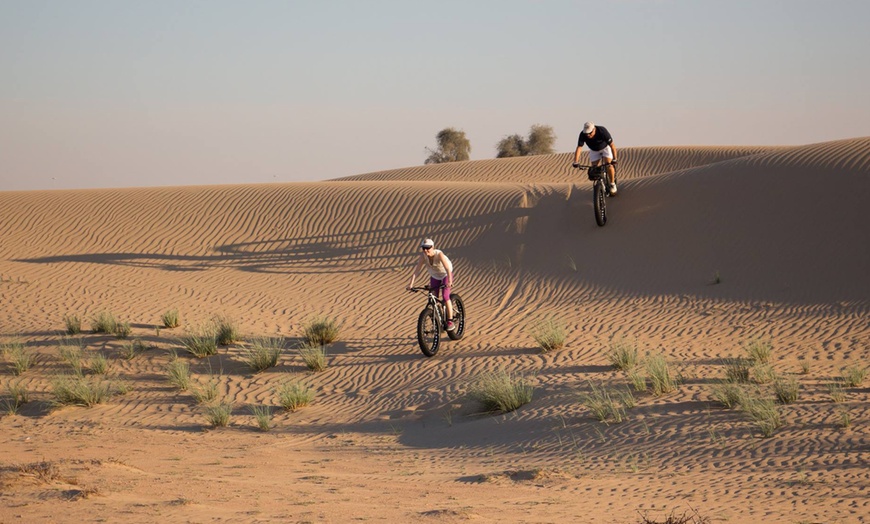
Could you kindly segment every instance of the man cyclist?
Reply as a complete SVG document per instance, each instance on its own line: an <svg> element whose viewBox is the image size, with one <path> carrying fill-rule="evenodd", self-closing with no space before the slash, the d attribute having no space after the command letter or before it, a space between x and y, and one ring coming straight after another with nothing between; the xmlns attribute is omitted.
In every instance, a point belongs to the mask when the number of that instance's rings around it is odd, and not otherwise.
<svg viewBox="0 0 870 524"><path fill-rule="evenodd" d="M617 189L615 181L615 167L617 164L617 151L611 135L605 127L596 125L590 121L585 123L582 131L579 135L578 144L575 151L573 167L578 167L582 148L585 143L589 148L589 153L590 161L593 166L598 166L603 158L607 158L606 168L610 189L609 194L612 196L617 193Z"/></svg>
<svg viewBox="0 0 870 524"><path fill-rule="evenodd" d="M452 332L455 328L453 318L453 308L450 293L453 280L453 266L450 260L441 250L435 249L433 239L427 238L420 243L421 252L411 277L410 282L406 289L411 289L421 269L425 266L430 275L429 289L433 289L437 297L440 288L447 310L447 330Z"/></svg>

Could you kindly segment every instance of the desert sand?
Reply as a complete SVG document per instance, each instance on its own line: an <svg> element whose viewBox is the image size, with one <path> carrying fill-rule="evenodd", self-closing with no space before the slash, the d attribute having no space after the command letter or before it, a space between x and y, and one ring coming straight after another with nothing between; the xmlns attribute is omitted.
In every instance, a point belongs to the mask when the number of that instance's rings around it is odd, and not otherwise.
<svg viewBox="0 0 870 524"><path fill-rule="evenodd" d="M11 403L10 384L25 388L30 402L0 415L0 522L641 522L694 511L707 522L866 522L870 516L870 378L831 396L843 369L870 364L870 136L801 146L765 147L622 147L619 196L609 201L607 226L594 224L590 182L570 167L569 153L413 167L313 183L19 192L0 192L0 335L7 348L17 339L39 358L18 377L8 357L0 366L0 406ZM425 299L404 290L422 237L432 237L456 265L455 291L463 296L468 314L464 339L444 342L437 356L426 359L416 346L416 319ZM797 402L778 405L784 424L766 439L745 412L715 403L711 391L725 377L726 359L746 356L746 345L760 339L772 345L773 370L801 385ZM620 339L634 342L642 355L663 354L681 377L678 390L660 396L638 391L622 423L597 421L580 399L594 385L629 389L627 374L612 367L606 353ZM82 318L84 351L109 357L108 378L130 390L92 407L54 405L53 379L70 371L58 354L69 314ZM517 373L535 387L532 401L509 413L484 413L467 392L477 378L498 369ZM229 427L211 427L195 397L168 384L166 370L173 352L189 363L197 381L217 376L219 397L234 405ZM201 360L185 352L178 339L216 314L234 319L244 338ZM333 317L341 326L340 339L327 347L328 368L309 372L296 352L302 327L318 316ZM244 362L244 348L257 336L285 336L287 346L276 367L255 374ZM288 379L302 379L317 392L312 404L293 412L279 410L274 389ZM566 347L544 354L529 334L534 324L549 316L566 327ZM90 318L106 310L132 325L130 339L88 332ZM273 429L260 432L250 406L274 407ZM162 313L177 308L182 325L158 330ZM137 337L147 348L132 359L123 358L124 346ZM769 396L771 384L748 384Z"/></svg>

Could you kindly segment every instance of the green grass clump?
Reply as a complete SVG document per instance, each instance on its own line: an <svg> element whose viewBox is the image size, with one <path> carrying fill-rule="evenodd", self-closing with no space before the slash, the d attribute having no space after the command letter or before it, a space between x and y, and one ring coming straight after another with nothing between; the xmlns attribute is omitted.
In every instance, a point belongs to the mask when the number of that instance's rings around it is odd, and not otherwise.
<svg viewBox="0 0 870 524"><path fill-rule="evenodd" d="M26 389L20 381L7 383L6 389L9 399L4 399L3 410L4 412L10 415L18 414L20 407L29 402L29 395Z"/></svg>
<svg viewBox="0 0 870 524"><path fill-rule="evenodd" d="M753 339L747 343L745 348L749 358L751 360L758 363L770 363L772 358L772 343L769 341L761 339Z"/></svg>
<svg viewBox="0 0 870 524"><path fill-rule="evenodd" d="M834 382L828 385L828 389L831 400L835 403L842 403L846 401L846 393L844 388L841 382Z"/></svg>
<svg viewBox="0 0 870 524"><path fill-rule="evenodd" d="M316 392L309 386L303 382L295 380L287 380L276 389L279 404L285 411L295 411L302 407L306 406L312 402Z"/></svg>
<svg viewBox="0 0 870 524"><path fill-rule="evenodd" d="M631 342L625 339L618 339L611 342L606 356L614 368L628 372L636 367L638 360L638 351L636 342Z"/></svg>
<svg viewBox="0 0 870 524"><path fill-rule="evenodd" d="M132 360L147 349L146 345L140 338L136 338L131 341L125 343L121 346L120 351L122 357L127 360Z"/></svg>
<svg viewBox="0 0 870 524"><path fill-rule="evenodd" d="M190 391L198 403L205 403L210 402L216 399L218 395L218 389L220 382L220 377L210 374L208 380L192 386L190 387Z"/></svg>
<svg viewBox="0 0 870 524"><path fill-rule="evenodd" d="M635 391L640 392L644 392L647 390L648 386L646 378L637 367L627 370L626 374L630 383Z"/></svg>
<svg viewBox="0 0 870 524"><path fill-rule="evenodd" d="M76 314L64 316L64 322L65 326L66 334L71 335L76 335L81 333L81 322L80 318Z"/></svg>
<svg viewBox="0 0 870 524"><path fill-rule="evenodd" d="M848 408L844 408L840 409L838 413L838 420L839 426L843 429L849 429L852 424L852 416Z"/></svg>
<svg viewBox="0 0 870 524"><path fill-rule="evenodd" d="M480 402L485 412L511 412L532 401L534 388L524 376L503 370L486 373L478 378L471 384L469 392L472 398Z"/></svg>
<svg viewBox="0 0 870 524"><path fill-rule="evenodd" d="M338 340L340 332L340 328L335 318L331 318L326 316L316 317L303 326L303 331L302 336L304 343L308 346L324 346L332 343Z"/></svg>
<svg viewBox="0 0 870 524"><path fill-rule="evenodd" d="M64 362L69 365L75 375L83 376L84 366L83 349L80 341L74 341L70 339L65 339L63 344L58 347L59 355Z"/></svg>
<svg viewBox="0 0 870 524"><path fill-rule="evenodd" d="M161 315L161 319L163 327L171 329L179 326L179 313L177 309L171 309L173 310L168 310Z"/></svg>
<svg viewBox="0 0 870 524"><path fill-rule="evenodd" d="M644 363L645 368L650 381L652 392L655 396L660 396L675 391L678 387L678 380L670 368L670 364L663 354L656 354L647 357Z"/></svg>
<svg viewBox="0 0 870 524"><path fill-rule="evenodd" d="M112 333L119 339L127 339L132 333L132 328L130 322L124 321L116 321L115 328Z"/></svg>
<svg viewBox="0 0 870 524"><path fill-rule="evenodd" d="M269 431L272 427L272 410L270 406L250 406L251 413L255 418L258 428L262 431Z"/></svg>
<svg viewBox="0 0 870 524"><path fill-rule="evenodd" d="M636 401L632 394L627 390L612 389L590 383L591 392L581 394L580 398L581 402L598 421L605 423L620 423L626 419L626 410L632 408L636 405Z"/></svg>
<svg viewBox="0 0 870 524"><path fill-rule="evenodd" d="M726 380L732 383L740 383L742 384L750 382L750 361L742 358L730 358L724 360Z"/></svg>
<svg viewBox="0 0 870 524"><path fill-rule="evenodd" d="M716 402L727 408L735 408L740 404L741 400L745 394L744 389L736 383L726 381L713 387L711 391L711 395Z"/></svg>
<svg viewBox="0 0 870 524"><path fill-rule="evenodd" d="M185 391L189 389L191 385L191 375L189 363L176 358L170 361L166 369L167 379L170 384L181 391Z"/></svg>
<svg viewBox="0 0 870 524"><path fill-rule="evenodd" d="M317 372L325 370L328 365L326 350L325 346L320 346L304 344L297 351L308 369Z"/></svg>
<svg viewBox="0 0 870 524"><path fill-rule="evenodd" d="M205 411L205 415L208 422L214 427L224 427L228 426L231 418L233 405L229 402L222 402L216 405L206 406Z"/></svg>
<svg viewBox="0 0 870 524"><path fill-rule="evenodd" d="M798 359L801 374L809 374L811 369L811 362L807 356L803 355Z"/></svg>
<svg viewBox="0 0 870 524"><path fill-rule="evenodd" d="M841 370L841 377L844 387L856 387L861 386L866 376L867 368L862 366L854 365L846 367Z"/></svg>
<svg viewBox="0 0 870 524"><path fill-rule="evenodd" d="M36 363L36 355L26 347L25 343L18 339L14 339L2 345L2 352L6 360L12 367L12 371L14 375L19 376L26 372Z"/></svg>
<svg viewBox="0 0 870 524"><path fill-rule="evenodd" d="M111 397L111 393L110 384L104 380L91 378L78 375L65 375L56 378L52 383L52 392L56 404L63 405L79 405L88 407L105 402Z"/></svg>
<svg viewBox="0 0 870 524"><path fill-rule="evenodd" d="M217 354L218 340L212 326L206 325L191 331L181 338L180 342L187 351L199 359Z"/></svg>
<svg viewBox="0 0 870 524"><path fill-rule="evenodd" d="M794 377L782 378L780 377L775 380L773 386L775 395L778 401L783 404L788 404L796 402L798 400L800 392L800 384Z"/></svg>
<svg viewBox="0 0 870 524"><path fill-rule="evenodd" d="M91 356L88 362L88 366L92 373L99 375L106 375L109 371L111 367L111 363L105 355L101 352L97 352L92 356Z"/></svg>
<svg viewBox="0 0 870 524"><path fill-rule="evenodd" d="M778 377L776 372L771 364L757 361L750 367L750 374L754 382L758 384L769 384L775 381Z"/></svg>
<svg viewBox="0 0 870 524"><path fill-rule="evenodd" d="M763 437L768 438L772 436L776 430L784 425L779 407L773 399L750 395L746 395L741 401L740 407L753 421L763 436Z"/></svg>
<svg viewBox="0 0 870 524"><path fill-rule="evenodd" d="M541 349L543 353L560 350L565 346L567 335L563 322L551 316L537 322L530 330L530 335L536 343Z"/></svg>
<svg viewBox="0 0 870 524"><path fill-rule="evenodd" d="M94 316L91 321L91 328L92 332L97 333L114 334L117 328L118 321L112 313L107 311L103 311Z"/></svg>
<svg viewBox="0 0 870 524"><path fill-rule="evenodd" d="M235 342L241 339L240 333L236 323L232 318L222 315L214 317L213 321L215 328L215 333L217 344L226 346Z"/></svg>
<svg viewBox="0 0 870 524"><path fill-rule="evenodd" d="M247 365L256 373L266 370L277 365L280 355L284 348L285 341L283 337L262 337L253 340L250 347L245 349L244 354L244 358Z"/></svg>

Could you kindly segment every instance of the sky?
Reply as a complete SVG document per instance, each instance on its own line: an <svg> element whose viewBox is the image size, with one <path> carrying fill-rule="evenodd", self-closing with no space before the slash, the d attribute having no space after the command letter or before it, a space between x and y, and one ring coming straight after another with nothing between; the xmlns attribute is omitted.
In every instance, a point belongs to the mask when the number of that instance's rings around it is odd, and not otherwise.
<svg viewBox="0 0 870 524"><path fill-rule="evenodd" d="M533 124L552 126L558 152L573 151L584 120L608 127L618 147L669 145L798 145L870 135L870 30L870 3L865 0L549 0L288 0L284 1L158 0L121 2L113 0L0 0L0 191L21 190L268 183L315 181L423 164L439 130L450 127L464 131L472 146L471 160L495 158L497 141L510 134L526 135Z"/></svg>

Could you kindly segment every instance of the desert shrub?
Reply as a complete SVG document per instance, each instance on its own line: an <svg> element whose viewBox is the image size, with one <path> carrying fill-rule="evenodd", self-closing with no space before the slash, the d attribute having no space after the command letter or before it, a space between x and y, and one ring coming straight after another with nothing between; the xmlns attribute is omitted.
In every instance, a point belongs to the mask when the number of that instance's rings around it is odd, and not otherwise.
<svg viewBox="0 0 870 524"><path fill-rule="evenodd" d="M104 380L78 375L64 375L56 378L52 383L52 393L56 404L63 405L79 405L88 407L105 402L111 397L110 384Z"/></svg>
<svg viewBox="0 0 870 524"><path fill-rule="evenodd" d="M590 383L591 392L581 394L580 397L581 402L598 421L606 423L610 422L619 423L625 420L626 416L626 410L634 407L636 402L632 394L627 390L612 389Z"/></svg>
<svg viewBox="0 0 870 524"><path fill-rule="evenodd" d="M848 408L844 407L838 411L838 422L839 426L843 429L849 429L852 424L852 417L851 413Z"/></svg>
<svg viewBox="0 0 870 524"><path fill-rule="evenodd" d="M36 355L26 347L25 343L18 339L14 339L2 345L2 352L6 360L12 367L12 371L14 375L19 376L26 372L36 363Z"/></svg>
<svg viewBox="0 0 870 524"><path fill-rule="evenodd" d="M284 347L285 341L283 337L262 337L253 340L250 347L245 349L244 354L244 358L247 365L255 372L260 372L277 365L279 358Z"/></svg>
<svg viewBox="0 0 870 524"><path fill-rule="evenodd" d="M641 517L639 524L710 524L712 520L708 517L702 516L696 509L690 508L691 509L678 514L676 509L672 510L671 513L665 516L660 520L650 517L648 512L640 513Z"/></svg>
<svg viewBox="0 0 870 524"><path fill-rule="evenodd" d="M191 375L189 363L179 359L173 359L167 364L166 373L168 382L173 386L182 391L188 390L191 385Z"/></svg>
<svg viewBox="0 0 870 524"><path fill-rule="evenodd" d="M844 387L857 387L862 384L866 376L866 368L862 366L854 365L846 367L841 370L841 377Z"/></svg>
<svg viewBox="0 0 870 524"><path fill-rule="evenodd" d="M185 336L180 339L180 342L187 351L198 358L202 358L216 354L218 342L214 327L210 325L205 325L188 332Z"/></svg>
<svg viewBox="0 0 870 524"><path fill-rule="evenodd" d="M660 396L675 391L678 387L678 380L674 375L667 360L663 354L655 354L647 357L644 363L645 368L650 381L652 391L655 396Z"/></svg>
<svg viewBox="0 0 870 524"><path fill-rule="evenodd" d="M438 132L436 139L438 145L435 150L425 148L430 153L424 163L427 164L434 164L469 160L471 148L470 143L466 136L464 131L460 131L453 128L445 128Z"/></svg>
<svg viewBox="0 0 870 524"><path fill-rule="evenodd" d="M111 312L103 311L93 316L91 322L91 330L95 333L100 333L111 334L115 333L117 326L117 320Z"/></svg>
<svg viewBox="0 0 870 524"><path fill-rule="evenodd" d="M562 321L551 316L539 321L533 325L530 331L531 336L544 353L558 350L564 347L566 339L566 331Z"/></svg>
<svg viewBox="0 0 870 524"><path fill-rule="evenodd" d="M750 363L747 359L739 358L730 358L724 360L726 381L733 383L748 383L750 379Z"/></svg>
<svg viewBox="0 0 870 524"><path fill-rule="evenodd" d="M81 333L81 321L78 316L73 314L74 315L68 315L64 317L65 330L68 335L76 335Z"/></svg>
<svg viewBox="0 0 870 524"><path fill-rule="evenodd" d="M796 402L799 398L800 386L799 382L793 377L787 378L777 378L774 382L773 386L775 395L780 403L787 404Z"/></svg>
<svg viewBox="0 0 870 524"><path fill-rule="evenodd" d="M472 398L480 402L485 412L508 412L513 411L530 402L533 396L534 388L524 376L503 370L483 374L472 383L469 392Z"/></svg>
<svg viewBox="0 0 870 524"><path fill-rule="evenodd" d="M772 343L769 341L761 339L752 339L746 345L746 349L749 359L757 363L770 363L772 356Z"/></svg>
<svg viewBox="0 0 870 524"><path fill-rule="evenodd" d="M214 427L225 427L229 425L230 417L231 419L233 405L229 402L222 402L215 405L206 406L205 411L205 415L208 422Z"/></svg>
<svg viewBox="0 0 870 524"><path fill-rule="evenodd" d="M295 411L302 407L307 406L314 399L315 393L313 389L303 382L295 380L287 380L280 385L276 390L276 394L278 398L279 405L286 411Z"/></svg>
<svg viewBox="0 0 870 524"><path fill-rule="evenodd" d="M626 371L634 369L638 362L638 354L637 343L622 338L611 341L607 353L607 357L615 369Z"/></svg>
<svg viewBox="0 0 870 524"><path fill-rule="evenodd" d="M171 309L173 310L168 310L161 315L161 320L164 327L169 329L174 328L179 326L179 313L177 309Z"/></svg>
<svg viewBox="0 0 870 524"><path fill-rule="evenodd" d="M305 343L310 346L324 346L338 340L340 332L340 328L336 319L325 316L319 316L310 320L303 328L302 338Z"/></svg>
<svg viewBox="0 0 870 524"><path fill-rule="evenodd" d="M811 367L811 362L806 355L801 356L798 361L799 363L800 369L801 374L809 374Z"/></svg>
<svg viewBox="0 0 870 524"><path fill-rule="evenodd" d="M224 315L214 316L213 320L215 327L214 333L215 332L217 343L219 345L229 345L241 339L241 336L236 322L230 317Z"/></svg>
<svg viewBox="0 0 870 524"><path fill-rule="evenodd" d="M552 126L537 124L532 126L526 139L517 134L507 136L496 144L497 153L496 157L499 158L548 154L554 153L554 146L556 138Z"/></svg>
<svg viewBox="0 0 870 524"><path fill-rule="evenodd" d="M328 365L326 350L325 346L303 344L297 351L308 369L317 372L325 370Z"/></svg>

